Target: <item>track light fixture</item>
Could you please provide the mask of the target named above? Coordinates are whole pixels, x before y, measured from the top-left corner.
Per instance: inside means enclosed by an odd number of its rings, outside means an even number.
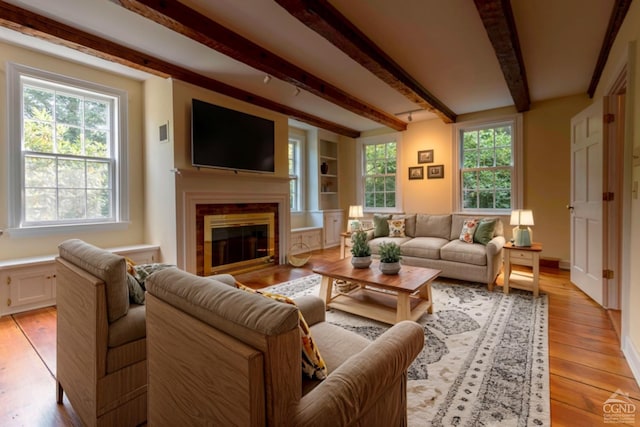
[[[268,74],[266,74],[263,80],[264,85],[265,84],[268,84],[271,80],[272,77]]]
[[[422,109],[414,109],[416,110],[411,110],[398,113],[395,113],[395,116],[402,116],[407,115],[407,120],[408,122],[412,122],[413,119],[412,114],[416,112],[420,112],[425,110]]]

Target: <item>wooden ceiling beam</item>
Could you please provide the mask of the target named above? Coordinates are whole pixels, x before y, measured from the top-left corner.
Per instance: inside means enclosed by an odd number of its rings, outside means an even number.
[[[616,0],[611,13],[607,29],[599,55],[592,77],[587,93],[590,98],[594,96],[608,58],[611,48],[613,44],[630,6],[632,0]]]
[[[528,111],[530,107],[530,97],[524,61],[522,57],[518,36],[511,6],[510,0],[474,0],[477,9],[490,40],[493,46],[505,79],[518,112]]]
[[[214,91],[230,97],[280,113],[311,125],[353,138],[361,136],[359,131],[337,124],[231,86],[224,83],[124,46],[85,32],[19,7],[0,1],[0,25],[15,31],[32,36],[94,56],[165,78],[170,77]]]
[[[426,89],[361,31],[334,7],[325,0],[276,0],[277,3],[308,27],[315,31],[386,83],[425,110],[435,113],[446,123],[452,123],[456,121],[456,114]]]
[[[207,17],[175,0],[112,0],[121,6],[202,44],[252,67],[307,91],[332,103],[358,115],[399,131],[406,130],[407,124],[395,116],[379,109],[357,98],[293,64],[253,42],[226,28]]]

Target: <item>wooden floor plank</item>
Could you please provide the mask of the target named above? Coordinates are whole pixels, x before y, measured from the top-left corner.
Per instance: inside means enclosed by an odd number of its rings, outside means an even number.
[[[55,307],[48,307],[32,311],[13,315],[16,322],[51,372],[55,377],[56,367],[56,312]]]
[[[571,380],[576,384],[588,384],[612,393],[619,389],[629,394],[633,399],[640,400],[640,388],[634,378],[618,375],[595,368],[588,367],[583,364],[570,361],[554,357],[549,357],[550,369],[550,374],[562,377],[566,379]]]
[[[0,384],[2,388],[0,392],[0,423],[3,427],[14,426],[81,426],[80,422],[67,400],[64,405],[57,405],[56,400],[56,384],[55,380],[11,316],[0,317]]]

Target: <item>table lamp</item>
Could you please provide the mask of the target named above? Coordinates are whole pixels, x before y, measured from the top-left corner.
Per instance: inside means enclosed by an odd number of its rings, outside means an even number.
[[[532,230],[528,227],[534,225],[532,210],[513,210],[511,214],[510,224],[517,226],[513,228],[513,245],[525,247],[531,246],[532,238]]]
[[[359,219],[363,217],[363,209],[362,205],[351,205],[349,208],[349,231],[352,232],[359,231],[361,228],[361,223]]]

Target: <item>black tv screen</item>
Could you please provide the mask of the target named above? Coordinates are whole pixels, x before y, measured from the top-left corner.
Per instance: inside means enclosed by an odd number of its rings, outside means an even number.
[[[192,103],[191,128],[191,142],[192,164],[199,167],[208,167],[267,173],[273,173],[275,169],[274,163],[275,141],[273,121],[208,103],[193,98]]]

